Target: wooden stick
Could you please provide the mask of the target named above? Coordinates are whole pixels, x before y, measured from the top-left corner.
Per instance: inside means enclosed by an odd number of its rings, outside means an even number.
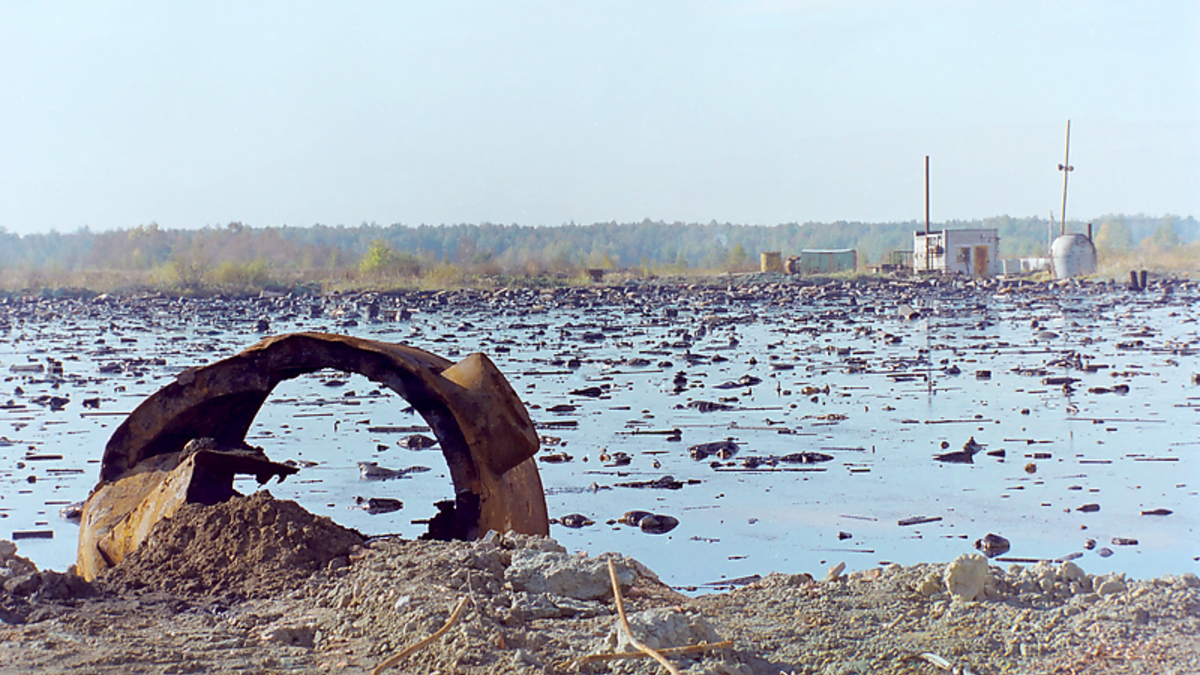
[[[625,611],[614,564],[610,557],[607,562],[617,608],[620,620],[621,627],[631,645],[659,663],[672,675],[681,675],[680,671],[660,653],[644,645],[633,636]]]
[[[446,623],[434,633],[396,654],[380,664],[371,671],[371,675],[379,675],[385,670],[397,664],[404,658],[432,643],[443,635],[459,620],[468,601],[468,597],[463,597],[459,601]]]
[[[640,652],[614,652],[588,655],[574,660],[555,664],[556,667],[563,669],[587,663],[605,661],[649,658],[647,654]],[[731,640],[714,643],[703,643],[681,647],[675,647],[658,650],[659,653],[665,656],[670,656],[693,653],[712,651],[732,648],[735,643]]]

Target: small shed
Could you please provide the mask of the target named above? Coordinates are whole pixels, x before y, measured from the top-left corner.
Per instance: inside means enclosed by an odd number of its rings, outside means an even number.
[[[790,257],[787,266],[787,272],[794,274],[808,275],[819,274],[830,274],[848,271],[854,271],[857,267],[857,251],[853,249],[807,249],[801,251],[799,256]]]
[[[780,273],[785,272],[781,252],[777,251],[772,252],[761,252],[760,256],[761,272],[765,273],[772,272],[776,272]]]
[[[1001,264],[999,256],[999,235],[996,229],[948,229],[926,233],[920,231],[914,232],[913,261],[914,273],[935,272],[964,275],[973,278],[994,276],[1001,273]]]

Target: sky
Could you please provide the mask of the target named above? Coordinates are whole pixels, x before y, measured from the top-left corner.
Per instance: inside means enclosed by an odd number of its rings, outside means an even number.
[[[1200,215],[1200,4],[1195,1],[1115,1],[831,0],[487,2],[144,2],[46,3],[0,0],[0,228],[17,233],[127,228],[156,221],[165,228],[193,228],[239,221],[251,226],[491,223],[534,225],[650,220],[755,224],[924,220],[924,156],[930,156],[932,220],[1060,214],[1066,121],[1071,121],[1069,219],[1116,213]]]

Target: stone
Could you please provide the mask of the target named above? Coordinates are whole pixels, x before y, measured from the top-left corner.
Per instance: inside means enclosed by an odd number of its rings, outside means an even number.
[[[263,641],[272,642],[277,644],[310,648],[314,646],[316,631],[316,624],[311,622],[300,624],[278,624],[269,627],[262,632],[260,637]]]
[[[1085,572],[1077,564],[1068,561],[1063,563],[1058,570],[1059,577],[1068,582],[1074,582],[1086,577]]]
[[[505,573],[505,579],[514,590],[535,593],[548,593],[583,600],[591,600],[610,597],[612,590],[605,559],[579,556],[553,551],[538,551],[523,549],[513,552],[511,563]],[[633,570],[621,560],[615,560],[618,583],[625,587],[631,585],[635,576]]]
[[[1031,575],[1035,578],[1035,583],[1039,586],[1043,593],[1052,593],[1056,579],[1056,572],[1050,563],[1043,561],[1034,565],[1030,570]]]
[[[1189,588],[1195,588],[1200,587],[1200,577],[1193,573],[1188,572],[1181,575],[1180,579],[1185,586]]]
[[[12,557],[16,554],[17,548],[16,544],[10,540],[0,540],[0,561],[5,561]]]
[[[950,594],[954,599],[964,601],[973,601],[983,593],[988,576],[988,569],[987,560],[982,554],[962,554],[947,566],[943,576],[944,582]]]
[[[651,649],[660,649],[684,646],[707,642],[711,643],[720,641],[720,637],[702,615],[682,612],[673,608],[654,608],[633,614],[628,617],[631,631],[638,640]],[[603,649],[607,651],[628,652],[637,651],[618,627],[614,627],[605,638]]]
[[[917,590],[923,596],[928,597],[943,590],[944,586],[941,577],[935,573],[930,573],[924,577]]]
[[[29,595],[37,591],[41,584],[40,576],[35,572],[12,577],[4,583],[4,590],[10,594],[16,596],[24,596]]]
[[[40,573],[40,586],[37,592],[39,599],[64,599],[72,595],[67,575],[56,571],[48,570]]]
[[[1096,592],[1101,596],[1106,596],[1124,592],[1128,588],[1122,579],[1115,577],[1108,577],[1096,587]]]
[[[844,562],[841,562],[836,565],[831,567],[828,571],[823,581],[827,583],[837,580],[840,577],[846,566]]]

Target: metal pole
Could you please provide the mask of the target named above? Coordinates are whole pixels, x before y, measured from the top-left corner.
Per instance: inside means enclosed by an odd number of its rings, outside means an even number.
[[[1070,125],[1070,120],[1068,120],[1066,131],[1066,145],[1064,163],[1058,165],[1058,169],[1064,173],[1064,182],[1062,206],[1061,216],[1062,220],[1060,236],[1065,235],[1066,212],[1067,193],[1068,177],[1073,168],[1069,163],[1069,147]]]
[[[929,156],[925,156],[925,252],[926,272],[931,271],[930,248],[929,240],[930,230],[930,196],[929,173]]]

